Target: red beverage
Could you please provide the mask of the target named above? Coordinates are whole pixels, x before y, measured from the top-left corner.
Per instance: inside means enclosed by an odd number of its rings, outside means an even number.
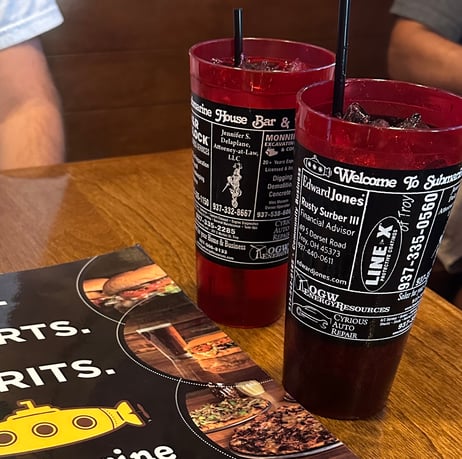
[[[197,44],[190,51],[193,154],[195,195],[197,284],[198,290],[198,304],[212,320],[227,325],[241,327],[265,326],[277,320],[282,313],[285,302],[292,170],[295,135],[295,98],[297,91],[306,85],[333,78],[335,55],[329,51],[307,44],[279,40],[244,38],[243,49],[245,58],[242,68],[233,67],[233,39],[216,40]]]
[[[364,418],[374,415],[384,408],[410,330],[426,285],[443,231],[462,176],[462,98],[439,90],[407,83],[382,80],[348,80],[345,89],[345,107],[357,101],[368,113],[387,117],[406,118],[417,112],[431,129],[399,129],[352,123],[331,116],[333,82],[319,83],[299,92],[298,99],[293,198],[293,216],[291,232],[283,381],[286,390],[310,410],[322,416],[347,419]]]

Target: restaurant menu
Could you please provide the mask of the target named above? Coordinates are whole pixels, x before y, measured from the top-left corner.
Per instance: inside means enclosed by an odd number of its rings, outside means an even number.
[[[33,459],[145,459],[272,458],[283,459],[308,457],[325,458],[355,458],[353,453],[252,361],[246,353],[197,308],[170,277],[138,245],[88,259],[38,269],[0,275],[0,457]]]

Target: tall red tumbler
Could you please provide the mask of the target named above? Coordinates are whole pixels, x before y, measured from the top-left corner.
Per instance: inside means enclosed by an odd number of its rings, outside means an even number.
[[[199,307],[213,320],[222,324],[238,327],[255,327],[268,325],[278,319],[284,310],[286,288],[291,186],[295,135],[295,113],[296,93],[305,85],[333,78],[335,57],[332,52],[309,44],[272,39],[246,38],[243,42],[243,66],[233,67],[234,44],[232,39],[214,40],[197,44],[190,49],[192,133],[195,204],[197,290]]]
[[[412,325],[417,312],[462,175],[462,98],[440,90],[402,82],[382,80],[348,79],[345,89],[345,106],[357,101],[369,114],[402,119],[419,112],[429,129],[403,129],[351,123],[331,116],[333,87],[332,82],[316,84],[299,92],[298,100],[293,198],[293,216],[290,242],[288,295],[286,319],[283,382],[286,390],[312,411],[326,417],[355,419],[373,416],[384,408]]]

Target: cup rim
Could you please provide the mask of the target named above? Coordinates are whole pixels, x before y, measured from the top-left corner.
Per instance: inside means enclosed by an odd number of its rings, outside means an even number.
[[[274,73],[279,74],[283,73],[298,74],[309,73],[315,71],[320,71],[335,66],[335,53],[323,47],[309,43],[290,40],[265,37],[243,37],[244,42],[269,42],[281,44],[297,45],[319,51],[332,58],[332,62],[321,66],[317,66],[302,70],[293,71],[275,70],[270,72],[254,69],[245,69],[238,67],[231,67],[228,65],[212,62],[209,60],[199,56],[196,53],[197,49],[208,45],[233,42],[233,38],[222,38],[203,41],[195,44],[189,48],[188,54],[199,62],[219,68],[223,68],[228,70],[232,69],[232,71],[252,74],[253,73]]]
[[[424,132],[429,133],[462,130],[462,114],[460,123],[453,126],[422,128],[410,128],[386,127],[357,123],[336,117],[331,114],[327,114],[317,109],[311,107],[304,99],[310,91],[324,85],[334,85],[334,80],[323,80],[325,81],[316,82],[300,89],[296,96],[297,104],[312,115],[331,123],[334,125],[350,125],[355,126],[355,129],[371,129],[381,133],[385,130],[392,130],[403,133],[414,132]],[[442,89],[426,85],[399,80],[379,78],[347,78],[345,82],[345,89],[350,85],[358,85],[364,83],[391,85],[398,85],[403,88],[420,88],[428,93],[447,97],[456,101],[460,104],[462,109],[462,97],[452,92]],[[326,102],[331,102],[331,99],[327,99]]]

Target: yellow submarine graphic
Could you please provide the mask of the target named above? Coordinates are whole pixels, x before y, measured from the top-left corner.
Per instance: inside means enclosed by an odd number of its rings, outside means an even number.
[[[47,405],[36,406],[32,400],[17,401],[18,406],[23,406],[0,422],[0,457],[49,449],[80,442],[107,434],[127,424],[138,426],[144,426],[145,422],[135,411],[127,401],[120,401],[115,408],[99,407],[90,407],[61,409]]]

